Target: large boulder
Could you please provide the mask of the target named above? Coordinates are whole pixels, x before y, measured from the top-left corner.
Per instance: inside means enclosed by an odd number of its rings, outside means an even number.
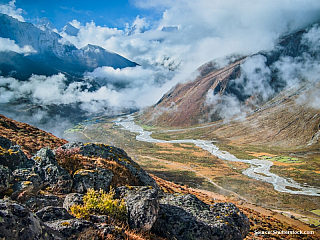
[[[138,181],[140,186],[151,186],[159,191],[159,187],[154,179],[150,177],[150,175],[145,172],[141,167],[128,156],[124,150],[115,147],[102,144],[86,143],[86,144],[79,142],[74,142],[72,143],[67,143],[60,148],[65,149],[69,149],[78,148],[80,149],[80,153],[84,156],[90,157],[103,158],[107,160],[111,159],[115,161],[123,166],[128,169],[131,173]]]
[[[145,231],[149,231],[156,220],[158,214],[159,208],[158,192],[156,189],[148,187],[121,187],[117,188],[116,192],[119,197],[125,200],[126,205],[128,213],[128,223],[131,228],[139,229]]]
[[[44,182],[42,178],[31,169],[22,169],[20,168],[15,170],[12,174],[14,179],[14,183],[13,187],[14,193],[13,195],[14,197],[24,191],[28,191],[30,193],[35,193],[41,189],[44,185]]]
[[[62,207],[63,205],[64,199],[61,197],[60,197],[53,195],[34,195],[36,196],[31,196],[27,201],[23,202],[23,205],[27,207],[31,210],[35,212],[36,212],[43,208],[51,206],[54,207]]]
[[[67,220],[58,220],[49,222],[45,222],[46,225],[51,228],[61,233],[65,238],[72,239],[77,239],[78,236],[84,231],[90,228],[95,228],[94,224],[91,222],[85,220],[79,219],[71,219]]]
[[[87,170],[84,169],[76,171],[73,176],[73,186],[72,188],[74,192],[81,193],[86,193],[89,188],[96,190],[102,189],[107,192],[109,191],[111,182],[112,180],[113,174],[110,170],[106,169],[98,168],[97,169]]]
[[[57,161],[56,161],[54,153],[50,149],[46,148],[42,148],[42,149],[38,151],[36,155],[32,158],[35,162],[34,171],[37,174],[42,178],[44,182],[48,183],[48,190],[53,192],[66,194],[70,192],[72,187],[73,181],[69,173],[65,169],[58,165]]]
[[[48,206],[36,212],[36,215],[44,222],[59,220],[66,220],[76,218],[70,214],[66,209],[62,207],[58,207]]]
[[[13,201],[9,200],[5,200],[1,199],[0,202],[0,239],[21,240],[31,240],[35,239],[48,240],[53,240],[64,239],[59,232],[49,228],[43,224],[41,220],[26,208],[19,204]]]
[[[1,136],[0,137],[0,165],[6,166],[7,167],[13,171],[14,170],[28,161],[27,157],[21,149],[19,145],[17,145],[13,146],[12,142],[8,139]]]
[[[209,205],[201,201],[193,195],[168,194],[160,200],[160,208],[157,220],[153,225],[152,230],[155,233],[167,239],[188,240],[206,240],[217,239],[226,240],[230,239],[239,240],[244,238],[249,231],[249,227],[250,227],[248,218],[232,203],[217,203],[213,205]]]
[[[69,211],[71,206],[76,205],[82,205],[84,203],[83,200],[83,196],[84,196],[83,194],[75,193],[72,193],[68,194],[65,198],[65,199],[63,203],[63,207]]]

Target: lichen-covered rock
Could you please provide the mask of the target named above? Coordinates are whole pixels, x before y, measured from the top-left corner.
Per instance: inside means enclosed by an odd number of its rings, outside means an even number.
[[[80,193],[86,193],[89,188],[93,188],[95,190],[103,189],[104,191],[108,192],[110,188],[110,184],[112,180],[113,174],[110,170],[99,168],[91,170],[86,170],[82,169],[75,172],[73,178],[73,188],[72,186],[73,191]]]
[[[21,240],[31,240],[35,239],[48,240],[53,240],[64,239],[60,233],[54,230],[49,228],[42,223],[43,222],[26,208],[19,204],[13,201],[9,200],[0,200],[0,239]]]
[[[31,196],[27,201],[23,202],[23,205],[27,207],[31,210],[35,212],[40,210],[41,209],[49,206],[56,207],[62,207],[64,199],[60,197],[52,195],[38,195],[34,196]]]
[[[63,207],[58,207],[48,206],[36,212],[36,215],[44,222],[59,220],[66,220],[75,218]]]
[[[202,240],[219,239],[223,240],[232,239],[243,239],[248,232],[250,227],[248,219],[233,203],[217,203],[213,205],[208,205],[201,201],[193,195],[176,195],[169,194],[160,200],[160,209],[158,217],[152,228],[152,231],[157,234],[168,239],[187,240],[195,239],[196,240]]]
[[[0,193],[9,189],[11,180],[12,180],[12,175],[11,170],[7,167],[0,165]]]
[[[124,199],[125,201],[128,213],[128,217],[129,227],[139,229],[145,231],[149,231],[156,220],[158,214],[159,208],[158,192],[156,189],[147,187],[121,187],[116,190],[118,196]]]
[[[69,211],[71,206],[76,205],[82,205],[83,203],[83,196],[84,196],[83,194],[75,193],[72,193],[68,194],[65,198],[65,199],[63,203],[63,207]]]
[[[58,220],[49,222],[45,222],[46,225],[51,228],[61,233],[65,238],[72,239],[77,239],[77,238],[81,233],[82,232],[89,228],[91,228],[95,227],[94,224],[88,221],[80,219],[70,219],[68,220]]]
[[[17,145],[13,146],[11,141],[10,140],[3,137],[0,137],[0,165],[6,166],[7,167],[13,171],[14,170],[28,161],[27,157],[21,149],[19,145]]]
[[[32,169],[16,169],[12,174],[14,179],[14,183],[13,188],[14,192],[13,196],[19,194],[23,191],[27,191],[30,193],[35,193],[40,190],[43,186],[44,182],[39,175],[35,173]]]
[[[84,156],[92,157],[92,156],[96,157],[100,157],[106,159],[112,159],[120,164],[129,170],[132,174],[134,176],[138,179],[139,185],[146,186],[151,186],[158,190],[159,190],[159,187],[153,178],[148,174],[135,162],[128,156],[124,150],[115,147],[102,144],[86,143],[86,144],[79,142],[75,142],[71,143],[67,143],[60,148],[65,149],[80,148],[80,153]]]
[[[69,173],[64,169],[60,166],[58,164],[55,158],[54,154],[51,150],[47,148],[42,148],[44,149],[39,150],[36,155],[32,158],[35,162],[34,172],[41,177],[43,181],[49,184],[48,190],[58,193],[63,193],[65,194],[70,192],[72,187],[73,182],[71,177]]]

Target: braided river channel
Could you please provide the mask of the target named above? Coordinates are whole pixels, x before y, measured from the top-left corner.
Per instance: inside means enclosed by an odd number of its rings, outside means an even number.
[[[140,134],[136,136],[136,140],[141,141],[152,143],[192,143],[222,160],[237,162],[241,162],[250,164],[250,167],[243,171],[242,173],[247,176],[255,179],[261,181],[267,182],[273,184],[275,190],[291,194],[297,194],[315,196],[320,196],[320,189],[310,186],[303,186],[295,181],[289,178],[284,178],[270,172],[270,169],[273,164],[272,161],[257,159],[245,160],[247,159],[239,159],[233,155],[225,151],[222,151],[210,141],[206,140],[182,139],[184,140],[173,140],[167,141],[163,140],[155,139],[151,137],[152,132],[146,131],[140,126],[135,124],[134,120],[134,116],[130,115],[118,118],[115,122],[116,125],[121,126],[126,130],[135,133]],[[291,190],[296,189],[298,190]]]

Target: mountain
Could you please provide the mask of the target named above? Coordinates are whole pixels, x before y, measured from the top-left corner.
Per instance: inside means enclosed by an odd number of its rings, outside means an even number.
[[[79,29],[78,29],[69,23],[67,23],[61,30],[61,32],[63,32],[70,36],[77,36],[77,35],[79,31]]]
[[[7,64],[2,64],[4,70],[2,75],[9,72],[18,72],[13,76],[21,80],[26,80],[31,76],[30,72],[36,74],[45,72],[45,75],[52,75],[52,72],[63,72],[69,75],[79,78],[83,77],[83,72],[92,71],[97,67],[108,66],[115,68],[135,67],[137,64],[115,53],[109,52],[102,48],[97,46],[89,45],[79,50],[72,44],[55,32],[50,29],[52,27],[48,19],[41,20],[42,27],[38,28],[30,23],[20,21],[5,14],[0,14],[0,37],[12,40],[20,47],[29,46],[35,51],[27,54],[22,54],[18,57],[13,53],[10,54],[16,58],[12,61],[9,57]],[[24,69],[24,66],[36,65],[39,64],[39,68],[35,67],[22,73],[19,72]],[[47,74],[45,71],[48,70]]]
[[[39,19],[38,23],[35,25],[39,28],[44,31],[47,29],[50,30],[55,31],[53,30],[57,31],[57,29],[54,25],[48,18],[44,17],[44,18]]]
[[[176,85],[168,92],[153,106],[145,110],[140,117],[144,124],[160,125],[174,127],[184,127],[223,120],[228,122],[223,130],[230,129],[226,135],[230,136],[236,132],[243,136],[249,133],[255,136],[247,139],[255,139],[265,143],[272,139],[272,144],[287,144],[296,146],[300,144],[307,145],[311,139],[319,138],[319,99],[317,92],[320,91],[319,75],[320,51],[318,38],[314,36],[320,32],[319,24],[316,24],[307,28],[281,38],[273,50],[260,52],[250,56],[229,56],[223,59],[218,59],[208,62],[197,69],[199,74],[194,80]],[[240,133],[239,129],[246,126],[247,130]],[[221,133],[217,129],[215,133]]]

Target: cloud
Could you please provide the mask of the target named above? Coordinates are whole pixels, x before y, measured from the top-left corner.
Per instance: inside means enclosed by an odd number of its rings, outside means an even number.
[[[288,56],[283,56],[278,60],[268,66],[266,57],[259,54],[251,56],[245,59],[240,67],[241,71],[240,77],[229,81],[228,88],[232,88],[232,93],[221,95],[218,93],[216,94],[210,89],[207,94],[206,104],[212,107],[209,117],[216,114],[225,119],[229,119],[238,116],[242,116],[246,112],[253,111],[249,106],[260,106],[256,103],[264,103],[273,97],[280,91],[285,90],[286,96],[297,96],[295,102],[306,107],[320,109],[320,99],[319,95],[320,81],[320,46],[319,42],[320,36],[320,28],[319,24],[315,24],[302,35],[301,41],[298,50],[294,48],[285,51],[289,51],[296,57]],[[303,49],[305,50],[299,54],[293,51],[300,51]]]
[[[13,0],[6,4],[0,5],[0,13],[6,14],[23,22],[25,21],[23,16],[21,15],[25,13],[25,11],[23,9],[15,7],[15,2],[17,1]]]
[[[64,32],[61,32],[60,35],[65,38],[73,44],[78,48],[81,48],[89,44],[102,46],[108,50],[111,50],[107,48],[106,47],[106,41],[112,37],[114,37],[119,36],[123,34],[123,31],[115,28],[112,28],[97,26],[96,25],[93,21],[84,25],[83,25],[79,22],[77,20],[73,20],[70,24],[79,29],[77,36],[71,36]]]
[[[0,36],[0,52],[3,51],[13,51],[19,53],[23,53],[27,54],[28,53],[32,53],[36,52],[33,48],[32,46],[28,45],[23,46],[22,48],[16,44],[14,40],[11,40],[7,38],[1,38]]]
[[[103,111],[106,107],[115,108],[133,108],[133,109],[145,107],[158,101],[164,91],[167,91],[169,86],[163,80],[172,78],[172,72],[159,67],[158,69],[145,69],[140,66],[135,68],[115,69],[108,67],[98,68],[93,72],[87,74],[87,81],[81,82],[75,82],[68,84],[67,79],[64,74],[53,75],[49,77],[34,75],[26,81],[19,81],[13,78],[0,77],[0,102],[5,103],[16,102],[22,99],[27,100],[35,104],[43,106],[48,106],[52,104],[72,104],[77,103],[83,111],[92,112]],[[100,81],[101,87],[93,89],[95,91],[87,91],[93,87],[92,80]],[[121,83],[125,84],[125,87],[120,88],[117,86]]]
[[[279,1],[275,0],[265,1],[259,1],[215,0],[211,1],[203,0],[196,1],[179,0],[175,1],[135,0],[131,2],[137,7],[157,11],[163,11],[162,17],[156,21],[138,17],[132,23],[128,23],[125,31],[114,28],[96,26],[94,22],[84,24],[74,21],[74,26],[80,29],[79,34],[75,37],[62,35],[79,48],[90,44],[99,45],[108,50],[118,53],[123,56],[142,65],[158,64],[174,70],[178,66],[183,74],[180,78],[182,82],[186,72],[190,74],[200,66],[208,61],[231,54],[250,55],[262,50],[272,49],[280,36],[303,28],[309,24],[320,20],[320,2],[316,0],[290,0]],[[169,32],[160,31],[164,27],[177,27],[179,31]],[[133,25],[137,26],[131,35],[126,34]],[[147,30],[142,33],[139,29]]]

